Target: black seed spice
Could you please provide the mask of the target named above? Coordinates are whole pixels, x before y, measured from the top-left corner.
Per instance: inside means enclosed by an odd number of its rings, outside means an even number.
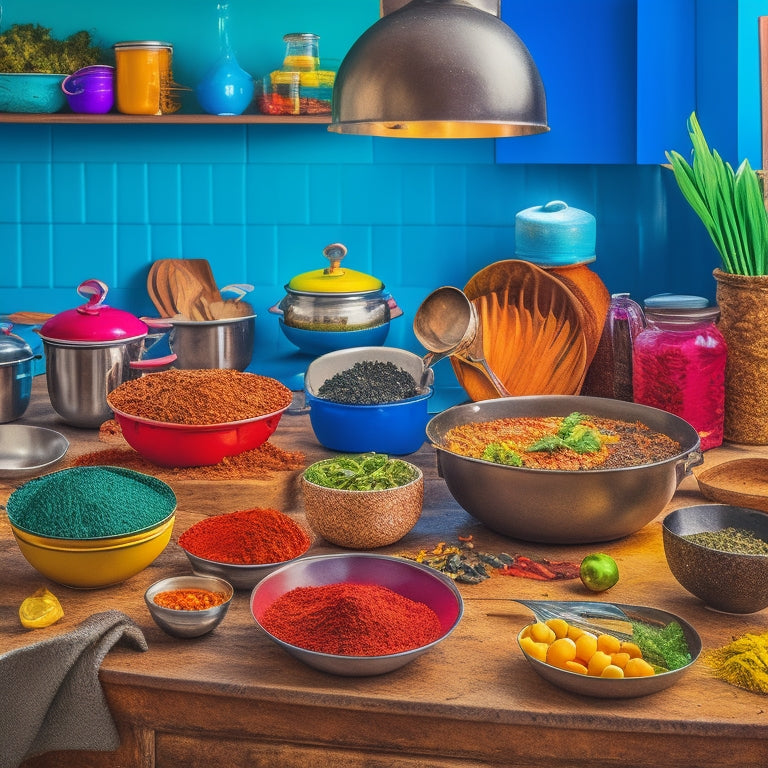
[[[413,397],[418,394],[416,381],[411,374],[391,362],[373,361],[362,361],[356,363],[350,368],[339,372],[324,382],[318,389],[317,393],[321,398],[343,404],[366,405],[375,405],[394,402]]]

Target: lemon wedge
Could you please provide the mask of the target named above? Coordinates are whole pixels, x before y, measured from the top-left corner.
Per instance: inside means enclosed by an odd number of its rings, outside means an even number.
[[[22,625],[26,628],[40,628],[52,625],[64,616],[63,608],[55,595],[46,588],[40,588],[32,595],[24,599],[19,608],[19,617]]]

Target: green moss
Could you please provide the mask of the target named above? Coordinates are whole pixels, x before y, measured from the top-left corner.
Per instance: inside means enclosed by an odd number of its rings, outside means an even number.
[[[36,24],[15,24],[0,35],[0,73],[44,73],[69,74],[85,66],[102,63],[104,55],[102,49],[93,44],[90,33],[84,30],[77,32],[62,41],[51,37],[51,30]]]

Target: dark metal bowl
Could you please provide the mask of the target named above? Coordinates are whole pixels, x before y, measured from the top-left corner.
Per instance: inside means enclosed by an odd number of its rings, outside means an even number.
[[[763,555],[730,553],[706,547],[682,537],[705,531],[716,531],[731,527],[750,531],[763,540],[768,541],[768,517],[763,511],[722,504],[703,504],[678,509],[665,516],[662,525],[663,541],[666,559],[672,574],[686,590],[705,602],[710,607],[723,612],[748,614],[768,608],[768,556]]]
[[[683,477],[703,461],[698,434],[689,423],[667,412],[646,406],[612,399],[578,396],[543,395],[503,398],[455,406],[432,418],[427,426],[427,436],[437,451],[438,470],[456,501],[471,515],[498,533],[527,541],[560,544],[581,544],[614,540],[636,532],[656,517],[671,499]],[[642,423],[680,443],[680,452],[668,460],[628,468],[563,471],[512,467],[456,454],[445,448],[445,435],[454,426],[509,417],[565,416],[575,411],[594,416]]]

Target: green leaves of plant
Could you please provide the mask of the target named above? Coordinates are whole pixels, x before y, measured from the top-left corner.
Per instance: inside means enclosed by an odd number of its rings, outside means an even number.
[[[751,275],[766,275],[766,256],[768,252],[768,219],[761,186],[756,174],[746,158],[736,171],[715,151],[710,150],[694,112],[689,118],[688,129],[693,148],[693,159],[690,165],[679,152],[671,151],[666,153],[680,190],[707,230],[721,257],[724,271],[736,274]]]

